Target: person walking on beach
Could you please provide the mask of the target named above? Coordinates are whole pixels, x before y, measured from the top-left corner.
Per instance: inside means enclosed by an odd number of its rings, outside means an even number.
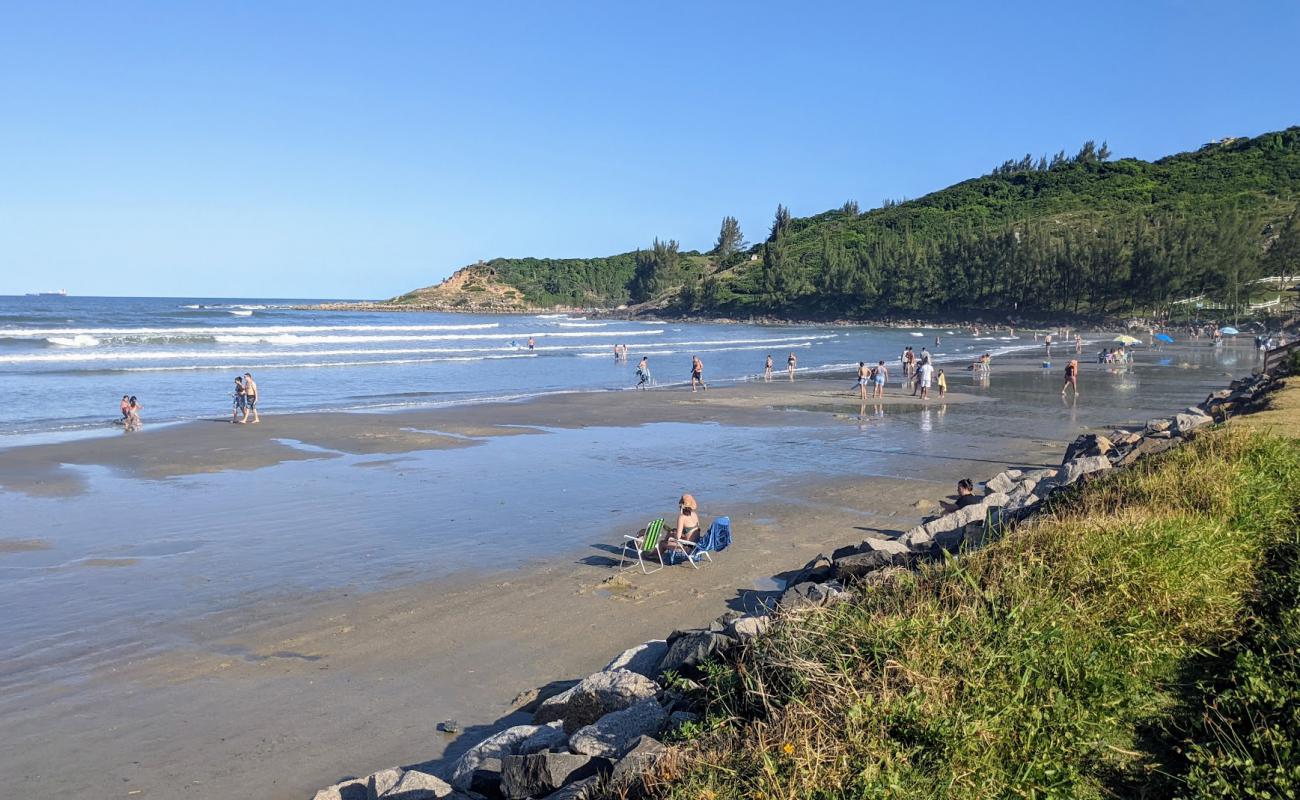
[[[245,373],[243,377],[246,400],[246,404],[244,421],[248,421],[248,416],[251,412],[252,418],[252,424],[256,424],[261,421],[257,410],[258,392],[258,387],[250,373]]]
[[[934,368],[929,359],[923,359],[918,370],[918,382],[920,389],[920,398],[923,400],[929,400],[929,391],[933,378],[934,372]]]
[[[1075,351],[1076,355],[1082,354],[1083,343],[1080,335],[1076,333],[1074,342],[1075,344]]]
[[[636,371],[638,378],[637,388],[644,390],[644,387],[650,383],[651,379],[650,370],[648,366],[648,357],[643,356],[639,363]]]
[[[130,402],[129,404],[130,396],[128,395],[123,395],[119,405],[121,417],[120,424],[125,425],[129,415],[130,407]]]
[[[533,336],[529,336],[527,343],[527,348],[531,351],[535,349],[535,340]]]
[[[1079,396],[1078,385],[1078,375],[1079,361],[1076,359],[1070,361],[1065,368],[1065,379],[1061,394],[1064,399],[1066,397],[1067,389],[1073,387],[1075,399]]]
[[[1045,336],[1044,342],[1045,346],[1045,352],[1046,356],[1050,359],[1051,353],[1052,339],[1052,335],[1050,333]]]
[[[773,369],[773,359],[770,353],[766,357],[764,368],[764,381],[770,383],[772,379]]]
[[[939,392],[940,399],[946,398],[947,386],[946,378],[943,370],[939,369],[935,378],[935,382]]]
[[[870,371],[866,366],[864,361],[860,361],[857,374],[857,385],[861,400],[865,402],[868,397],[868,385],[870,381]]]
[[[134,432],[140,430],[142,426],[142,422],[140,414],[142,407],[135,396],[130,396],[128,400],[128,411],[124,426],[124,432]]]
[[[795,373],[797,366],[797,356],[792,350],[787,359],[787,364],[789,380],[792,382],[795,377]]]
[[[245,417],[247,416],[246,407],[246,394],[242,376],[235,377],[235,385],[232,416],[231,423],[239,423],[241,414]]]
[[[698,356],[692,356],[691,380],[691,391],[695,394],[697,383],[703,391],[707,391],[707,387],[702,377],[703,365]]]
[[[879,360],[873,374],[874,381],[873,396],[879,398],[883,398],[885,385],[888,377],[888,370],[885,364],[884,360]]]

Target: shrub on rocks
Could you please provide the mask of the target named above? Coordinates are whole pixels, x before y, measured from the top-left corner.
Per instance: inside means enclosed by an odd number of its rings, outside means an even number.
[[[557,720],[562,720],[566,733],[571,733],[611,712],[627,708],[645,697],[653,697],[658,690],[658,685],[646,676],[626,670],[612,670],[595,673],[565,692],[543,702],[534,715],[534,725],[542,725]]]
[[[669,718],[655,698],[647,698],[628,708],[608,714],[575,732],[568,742],[573,752],[585,755],[614,759],[619,758],[629,751],[639,737],[656,735]]]

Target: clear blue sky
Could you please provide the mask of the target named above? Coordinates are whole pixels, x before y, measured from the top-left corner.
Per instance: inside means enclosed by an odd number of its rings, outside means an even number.
[[[1076,149],[1085,138],[1106,139],[1117,156],[1157,157],[1227,135],[1251,135],[1300,123],[1300,88],[1295,64],[1300,4],[1284,2],[946,3],[243,2],[66,3],[0,3],[0,294],[63,287],[76,294],[381,297],[435,282],[466,263],[496,256],[592,256],[627,251],[660,235],[703,250],[712,245],[722,215],[736,215],[749,239],[760,238],[778,201],[805,216],[856,198],[865,209],[887,198],[914,197],[985,171],[1008,157]]]

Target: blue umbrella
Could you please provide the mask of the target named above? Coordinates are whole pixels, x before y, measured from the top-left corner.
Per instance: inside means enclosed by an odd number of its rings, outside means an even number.
[[[1156,333],[1153,338],[1166,343],[1173,343],[1174,341],[1173,337],[1169,336],[1168,334],[1162,333]]]
[[[1220,333],[1226,335],[1238,335],[1239,331],[1234,327],[1229,326],[1225,326],[1219,330]]]

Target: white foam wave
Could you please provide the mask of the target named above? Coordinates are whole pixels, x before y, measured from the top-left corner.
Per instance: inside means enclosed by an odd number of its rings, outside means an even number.
[[[351,344],[406,341],[454,341],[477,340],[506,341],[525,341],[530,337],[541,339],[603,336],[607,333],[594,332],[541,332],[510,334],[477,335],[473,334],[397,335],[373,335],[357,336],[335,335],[260,334],[254,335],[215,335],[214,340],[220,344],[260,344],[283,345],[322,344]],[[623,332],[619,336],[648,336],[661,334],[659,330]]]
[[[258,364],[257,368],[262,371],[273,369],[372,366],[446,362],[474,362],[495,360],[536,358],[536,354],[505,354],[503,355],[415,358],[348,361],[329,361]],[[134,367],[125,367],[115,371],[126,372],[154,372],[216,370],[237,370],[246,368],[248,364],[222,364],[220,365],[185,365]]]
[[[92,336],[84,334],[77,334],[70,337],[49,337],[44,340],[51,344],[66,347],[92,347],[100,344],[100,340]]]
[[[484,330],[498,328],[500,323],[476,323],[472,324],[385,325],[293,325],[271,326],[148,327],[126,328],[117,327],[95,328],[59,328],[47,329],[25,328],[0,328],[0,336],[15,338],[43,338],[51,336],[73,336],[80,334],[105,337],[122,336],[150,336],[154,335],[199,337],[220,334],[236,334],[263,335],[299,333],[391,331],[407,332],[424,331]]]
[[[246,317],[252,316],[253,311],[248,309],[229,309],[227,313],[237,316]]]
[[[560,327],[579,327],[583,328],[592,327],[605,327],[610,323],[602,322],[561,322],[557,323]]]
[[[535,319],[561,319],[568,318],[568,314],[564,314],[545,314],[535,315]]]

